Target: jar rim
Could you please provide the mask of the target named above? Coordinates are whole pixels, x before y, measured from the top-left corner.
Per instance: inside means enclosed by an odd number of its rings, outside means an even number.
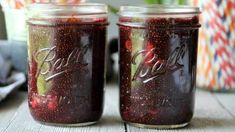
[[[64,4],[46,3],[36,3],[29,5],[27,8],[28,11],[33,12],[38,12],[42,13],[42,12],[46,13],[65,12],[76,12],[76,14],[85,15],[87,15],[92,14],[90,15],[97,14],[107,14],[108,12],[108,6],[106,4],[96,3],[90,3],[72,4]]]
[[[194,6],[182,5],[164,5],[152,4],[154,5],[150,5],[132,6],[128,6],[130,5],[125,6],[121,6],[118,14],[121,16],[126,16],[133,17],[141,15],[173,15],[192,14],[200,14],[201,12],[199,8],[199,7]]]

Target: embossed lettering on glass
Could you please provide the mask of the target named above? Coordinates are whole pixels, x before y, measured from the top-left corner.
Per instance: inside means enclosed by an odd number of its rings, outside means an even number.
[[[70,72],[76,71],[76,68],[82,68],[88,65],[88,63],[84,63],[80,62],[81,60],[88,50],[88,45],[81,47],[81,49],[75,48],[69,53],[67,57],[63,58],[56,58],[57,54],[56,53],[56,46],[54,46],[51,48],[44,48],[37,51],[34,59],[38,62],[42,62],[38,69],[39,69],[36,74],[36,77],[40,74],[45,76],[45,81],[47,82],[54,78],[55,78],[64,74]],[[72,66],[74,66],[73,70],[69,68]],[[53,71],[56,73],[51,73]],[[43,56],[44,55],[46,56]]]
[[[140,62],[132,79],[132,81],[134,81],[138,78],[136,77],[143,78],[143,83],[146,83],[158,77],[162,74],[166,74],[166,72],[170,72],[178,69],[184,66],[183,62],[182,61],[183,58],[185,53],[185,45],[181,45],[181,47],[178,47],[172,52],[167,60],[161,60],[155,52],[156,49],[154,48],[150,49],[149,51],[145,49],[146,50],[142,50],[134,54],[131,61],[133,65],[137,65],[136,61],[137,57],[142,55],[143,57],[142,61]]]
[[[88,125],[95,123],[100,119],[103,109],[104,74],[106,38],[106,29],[108,24],[107,17],[107,6],[102,4],[90,4],[70,5],[35,4],[34,4],[29,7],[28,32],[29,76],[28,83],[28,92],[29,106],[31,114],[35,120],[41,123],[52,125],[81,126]]]
[[[119,27],[120,43],[119,47],[120,61],[120,73],[119,77],[120,81],[120,111],[122,119],[126,122],[138,127],[159,128],[174,128],[186,126],[190,121],[193,115],[195,90],[197,50],[198,29],[200,26],[198,16],[200,12],[197,7],[179,6],[165,6],[154,5],[150,6],[121,6],[119,14]]]

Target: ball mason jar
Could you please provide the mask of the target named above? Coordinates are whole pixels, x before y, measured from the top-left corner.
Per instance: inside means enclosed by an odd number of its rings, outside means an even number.
[[[29,64],[28,79],[28,101],[31,114],[36,121],[47,124],[52,125],[83,126],[92,124],[98,121],[102,114],[103,108],[105,68],[106,33],[108,24],[107,15],[107,5],[99,4],[83,3],[85,4],[73,5],[34,4],[29,7],[28,30],[28,57]]]
[[[199,8],[187,6],[168,6],[153,5],[149,6],[121,6],[119,13],[120,17],[118,22],[120,39],[119,51],[120,57],[120,74],[119,78],[120,90],[120,111],[122,119],[126,122],[138,127],[157,128],[176,128],[186,126],[190,121],[193,115],[195,91],[196,71],[198,36],[198,30],[200,26],[198,17],[200,13]]]

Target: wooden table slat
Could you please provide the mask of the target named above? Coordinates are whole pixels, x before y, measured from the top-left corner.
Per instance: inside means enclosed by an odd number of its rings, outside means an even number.
[[[17,115],[17,110],[23,101],[27,98],[26,94],[22,93],[12,93],[14,94],[10,94],[9,97],[1,102],[0,103],[0,132],[4,131],[11,123]]]
[[[218,102],[219,102],[224,109],[228,111],[233,118],[235,118],[235,93],[213,93],[213,94]]]
[[[103,118],[96,124],[91,126],[83,127],[59,127],[42,125],[34,121],[29,112],[27,101],[26,99],[17,111],[15,118],[14,118],[10,124],[5,130],[5,132],[13,132],[16,130],[20,132],[26,132],[30,131],[34,132],[38,131],[39,132],[79,132],[77,131],[86,132],[99,132],[120,131],[124,131],[124,127],[123,123],[120,118],[118,111],[118,101],[117,103],[118,97],[118,88],[116,87],[111,87],[113,88],[108,88],[106,91],[106,96],[104,114]]]
[[[27,93],[18,92],[18,94],[14,94],[4,101],[0,103],[0,132],[63,132],[125,132],[125,126],[120,117],[119,112],[119,105],[118,87],[115,85],[107,85],[105,103],[105,107],[103,116],[101,120],[95,125],[84,127],[57,127],[42,125],[34,121],[29,112],[27,101]],[[176,132],[180,131],[199,132],[235,132],[235,102],[235,94],[216,93],[212,93],[198,89],[196,96],[195,114],[193,119],[189,126],[183,129],[168,130],[156,130],[161,132]],[[155,129],[145,129],[137,128],[126,124],[126,132],[156,132]]]

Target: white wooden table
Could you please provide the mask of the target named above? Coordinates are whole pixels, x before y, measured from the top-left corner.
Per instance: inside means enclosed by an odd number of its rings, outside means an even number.
[[[145,129],[137,128],[128,125],[122,122],[119,115],[118,104],[118,86],[111,85],[107,85],[106,89],[106,93],[105,108],[103,116],[99,123],[95,125],[86,127],[56,127],[41,125],[34,121],[30,115],[28,108],[27,101],[27,94],[22,92],[18,92],[11,95],[5,100],[2,102],[0,102],[0,132],[157,132],[155,131],[163,132],[167,131],[178,132],[176,131],[202,132],[206,131],[210,132],[235,132],[235,93],[231,94],[219,93],[213,93],[197,89],[196,101],[196,105],[194,117],[191,123],[188,127],[182,129],[168,130]]]

